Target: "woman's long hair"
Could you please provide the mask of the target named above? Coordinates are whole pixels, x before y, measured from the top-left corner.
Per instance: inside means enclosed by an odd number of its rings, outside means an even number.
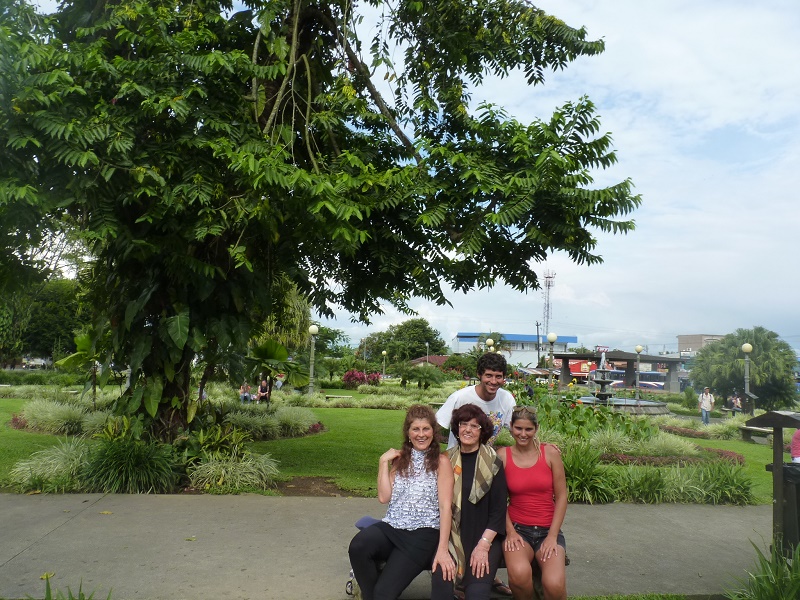
[[[441,450],[440,443],[439,426],[434,412],[429,405],[413,405],[408,409],[403,427],[403,443],[400,456],[396,460],[396,467],[397,473],[403,476],[408,476],[411,462],[411,451],[413,446],[409,438],[409,433],[412,422],[416,420],[425,420],[431,425],[433,432],[433,437],[425,458],[425,469],[429,472],[434,472],[438,469]]]

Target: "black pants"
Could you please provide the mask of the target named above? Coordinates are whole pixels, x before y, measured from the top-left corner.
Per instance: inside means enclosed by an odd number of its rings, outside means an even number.
[[[491,587],[502,557],[502,545],[501,536],[497,536],[489,551],[489,573],[477,579],[472,573],[469,563],[472,549],[467,552],[466,557],[465,573],[461,583],[464,589],[466,600],[488,600],[491,595]],[[438,568],[432,575],[431,600],[450,600],[454,594],[454,581],[444,581],[442,570]]]
[[[424,569],[394,545],[378,526],[370,526],[357,533],[349,545],[349,557],[355,578],[359,585],[364,600],[396,600],[405,589]],[[385,565],[380,572],[377,566],[385,561]]]

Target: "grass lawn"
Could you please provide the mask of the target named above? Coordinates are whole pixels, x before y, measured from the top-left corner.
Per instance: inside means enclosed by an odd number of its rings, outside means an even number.
[[[4,398],[0,400],[0,486],[2,486],[10,470],[18,460],[29,457],[33,453],[57,444],[61,438],[51,435],[34,433],[12,429],[9,424],[14,413],[20,412],[22,406],[27,400]]]
[[[401,430],[406,411],[398,410],[380,410],[319,408],[312,410],[327,429],[322,433],[306,437],[253,443],[253,450],[269,453],[280,462],[279,468],[284,477],[307,476],[325,477],[331,479],[341,488],[365,496],[376,496],[376,486],[378,459],[389,447],[399,447],[401,443]]]

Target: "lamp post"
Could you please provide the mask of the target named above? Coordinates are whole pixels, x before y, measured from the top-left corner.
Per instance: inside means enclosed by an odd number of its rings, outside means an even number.
[[[314,390],[314,356],[316,335],[318,334],[319,330],[318,326],[312,324],[308,329],[308,331],[311,336],[310,364],[309,387],[309,394],[313,396]]]
[[[386,370],[386,358],[387,352],[388,351],[384,350],[381,352],[383,359],[383,371],[382,375],[384,379],[385,378]]]
[[[550,364],[549,375],[549,380],[548,385],[549,389],[552,389],[553,385],[554,354],[554,344],[557,340],[557,334],[551,332],[547,334],[547,339],[549,343],[550,347],[549,354],[550,352],[549,360]]]
[[[426,341],[425,343],[426,347],[426,364],[429,364],[429,342]]]
[[[635,377],[635,398],[638,402],[640,398],[640,355],[644,348],[640,345],[638,345],[634,348],[637,354],[636,370]]]
[[[750,354],[754,347],[749,343],[745,342],[741,347],[741,349],[745,355],[744,372],[744,388],[745,400],[749,409],[748,413],[752,415],[754,412],[754,407],[751,403],[749,384],[750,380],[749,372],[750,364]]]
[[[494,352],[494,347],[493,349],[494,344],[494,340],[492,338],[488,338],[485,340],[486,352]]]

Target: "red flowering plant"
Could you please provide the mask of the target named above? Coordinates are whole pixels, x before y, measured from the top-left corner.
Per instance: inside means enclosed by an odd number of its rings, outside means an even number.
[[[367,376],[362,372],[355,369],[351,369],[345,373],[342,379],[344,388],[347,389],[356,389],[360,385],[367,383]]]

